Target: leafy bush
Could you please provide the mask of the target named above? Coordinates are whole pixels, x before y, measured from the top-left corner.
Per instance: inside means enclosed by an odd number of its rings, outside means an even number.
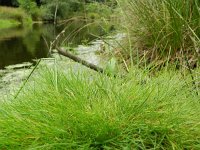
[[[81,11],[83,10],[83,2],[79,0],[67,0],[69,1],[61,0],[42,0],[42,4],[41,9],[43,10],[44,8],[45,14],[44,12],[43,19],[46,20],[53,20],[54,18],[55,13],[56,9],[56,7],[58,8],[57,11],[57,17],[61,19],[63,19],[68,18],[72,16],[74,12]]]
[[[94,18],[98,16],[100,17],[104,17],[108,18],[112,13],[112,12],[111,8],[106,5],[102,3],[102,4],[100,3],[95,2],[87,4],[85,9],[87,14],[89,15],[87,16],[91,16],[91,19],[93,15]]]
[[[41,15],[40,13],[41,13],[39,8],[37,6],[36,2],[32,0],[18,0],[20,7],[26,11],[30,16],[31,14],[32,19],[35,20],[39,20],[39,19]]]
[[[31,11],[37,8],[37,7],[36,3],[31,0],[18,0],[20,7],[24,9],[26,12],[31,13]]]

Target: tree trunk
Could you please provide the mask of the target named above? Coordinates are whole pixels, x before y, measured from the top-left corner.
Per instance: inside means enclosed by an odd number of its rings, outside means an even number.
[[[57,14],[58,8],[58,4],[57,2],[55,11],[54,16],[54,25],[57,24]]]

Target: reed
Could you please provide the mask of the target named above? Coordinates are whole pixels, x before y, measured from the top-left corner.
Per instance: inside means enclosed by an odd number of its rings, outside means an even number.
[[[200,2],[197,0],[190,1],[186,0],[124,0],[126,1],[117,0],[120,7],[123,22],[121,23],[127,34],[129,39],[129,54],[133,55],[133,58],[139,57],[141,61],[148,63],[154,62],[159,63],[162,65],[167,62],[177,63],[177,65],[181,65],[185,64],[185,60],[188,60],[193,67],[197,66],[199,62],[199,58],[200,30],[199,24],[200,22],[199,17],[200,19]],[[132,59],[134,60],[136,61],[137,59]]]

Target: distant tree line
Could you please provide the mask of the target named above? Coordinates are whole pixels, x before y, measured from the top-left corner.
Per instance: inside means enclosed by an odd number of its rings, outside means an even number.
[[[0,5],[5,6],[16,7],[20,7],[24,10],[31,16],[33,20],[44,20],[51,21],[57,19],[63,19],[69,17],[74,14],[78,12],[85,12],[86,10],[89,12],[94,11],[95,13],[97,9],[101,10],[103,11],[107,9],[106,6],[114,6],[109,4],[113,4],[114,0],[0,0]],[[102,5],[98,5],[97,3],[102,3],[106,4],[105,7],[102,7]],[[93,2],[98,2],[93,5],[92,6]],[[97,14],[98,16],[98,11]]]
[[[18,0],[0,0],[0,5],[4,6],[8,6],[17,7],[19,6],[19,4]],[[41,4],[41,0],[35,0],[35,2],[39,7]]]
[[[5,6],[18,6],[18,4],[17,0],[0,0],[0,5]]]
[[[18,0],[0,0],[0,5],[5,6],[11,6],[15,7],[19,6],[19,4]],[[106,0],[86,0],[85,1],[87,3],[96,1],[97,2],[106,2]],[[44,0],[32,0],[36,2],[35,3],[39,6],[44,2],[42,1],[46,1]],[[59,1],[64,1],[62,0],[61,0]],[[84,0],[82,1],[84,2]],[[110,0],[107,0],[108,1]]]

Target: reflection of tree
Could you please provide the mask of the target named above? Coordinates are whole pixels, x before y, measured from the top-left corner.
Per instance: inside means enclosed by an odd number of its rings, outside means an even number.
[[[36,27],[33,27],[33,29],[29,31],[27,35],[26,35],[24,39],[23,37],[23,43],[25,46],[27,50],[32,56],[33,57],[35,56],[35,52],[37,44],[40,42],[40,38],[42,30],[41,32],[40,28]]]
[[[22,38],[14,38],[16,37],[12,38],[8,40],[2,42],[1,40],[0,43],[0,68],[4,67],[4,66],[13,64],[20,63],[24,61],[29,61],[31,57],[27,52],[25,47],[22,43]]]
[[[43,30],[42,34],[44,37],[49,43],[48,43],[49,45],[50,41],[52,41],[56,36],[55,30],[55,26],[52,24],[47,24],[42,26],[42,32]]]
[[[26,36],[27,32],[27,29],[20,27],[15,27],[17,28],[12,28],[4,29],[0,30],[0,40],[13,38],[14,37],[19,37]]]
[[[43,37],[47,40],[48,44],[53,40],[58,33],[59,33],[67,26],[66,30],[65,35],[61,41],[65,40],[66,39],[65,43],[62,44],[67,45],[70,43],[70,46],[76,46],[85,40],[86,41],[90,41],[95,38],[90,34],[90,33],[98,35],[101,34],[101,27],[97,25],[92,25],[87,28],[82,28],[87,24],[83,21],[81,22],[76,21],[68,23],[62,26],[58,26],[56,27],[52,24],[35,25],[31,28],[18,28],[0,31],[0,69],[1,68],[6,65],[14,64],[19,63],[26,61],[31,61],[31,59],[36,58],[46,57],[48,50],[46,45],[45,44]],[[3,34],[1,34],[2,31]]]
[[[4,67],[5,65],[9,65],[19,63],[26,61],[31,61],[31,59],[35,58],[39,58],[47,56],[45,54],[46,52],[44,42],[42,38],[42,33],[43,31],[41,27],[39,26],[33,26],[33,28],[18,28],[6,30],[3,30],[0,32],[5,33],[0,35],[0,68]]]
[[[103,28],[102,25],[96,24],[98,23],[93,23],[89,24],[84,21],[75,21],[70,24],[64,26],[68,26],[67,27],[65,34],[65,43],[63,44],[72,43],[73,43],[74,46],[81,44],[82,44],[83,40],[84,41],[88,42],[92,40],[97,37],[92,36],[94,35],[98,36],[103,35],[106,33]]]

